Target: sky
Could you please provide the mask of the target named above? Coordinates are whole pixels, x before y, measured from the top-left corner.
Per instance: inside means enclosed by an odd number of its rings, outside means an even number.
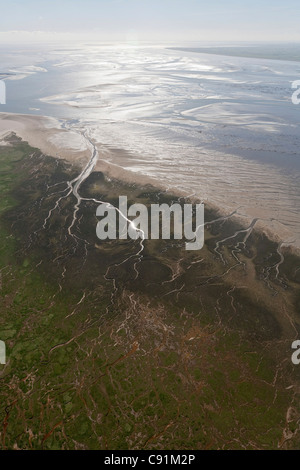
[[[97,39],[105,41],[169,41],[173,42],[186,41],[300,41],[300,0],[140,0],[0,0],[0,43],[11,40],[60,38],[65,37],[73,38]]]

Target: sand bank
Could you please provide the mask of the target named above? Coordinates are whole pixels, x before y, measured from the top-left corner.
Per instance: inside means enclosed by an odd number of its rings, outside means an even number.
[[[46,155],[63,159],[72,164],[84,167],[90,159],[91,152],[80,128],[75,130],[63,128],[63,122],[54,118],[8,113],[0,113],[0,140],[10,133],[14,132],[33,147],[39,148]],[[136,184],[143,185],[149,184],[156,188],[193,199],[193,194],[180,190],[175,186],[166,187],[166,183],[134,171],[130,171],[112,162],[113,156],[109,149],[103,147],[98,142],[97,146],[100,157],[94,171],[101,171],[109,177]],[[300,255],[300,242],[292,232],[274,219],[268,220],[263,212],[256,209],[252,211],[237,210],[234,217],[246,226],[255,218],[259,219],[254,228],[266,234],[268,238],[282,244],[283,249],[288,247]],[[222,207],[218,206],[212,202],[204,199],[205,204],[222,215],[230,214],[232,208],[226,206]],[[123,150],[117,150],[120,155]]]

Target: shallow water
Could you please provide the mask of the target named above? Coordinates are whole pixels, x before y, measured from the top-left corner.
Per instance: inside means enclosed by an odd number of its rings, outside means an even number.
[[[300,174],[300,106],[293,105],[291,83],[300,78],[300,63],[265,59],[222,56],[167,49],[163,47],[138,47],[98,45],[82,45],[69,47],[25,48],[1,48],[1,72],[14,74],[6,79],[7,91],[7,106],[0,106],[0,111],[51,116],[72,121],[74,125],[90,129],[89,136],[112,151],[106,158],[125,168],[151,176],[167,186],[179,188],[204,200],[208,200],[226,209],[238,209],[239,214],[262,219],[286,241],[300,245],[300,216],[299,212],[300,192],[299,178]]]

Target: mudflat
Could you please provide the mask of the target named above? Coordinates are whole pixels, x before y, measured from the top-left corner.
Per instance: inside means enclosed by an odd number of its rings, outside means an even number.
[[[291,344],[299,335],[300,269],[299,259],[292,250],[271,239],[252,225],[244,226],[237,220],[208,206],[205,213],[205,246],[198,252],[186,252],[183,240],[146,240],[141,254],[139,241],[124,240],[100,241],[96,236],[96,198],[116,205],[120,194],[127,196],[129,202],[152,203],[188,202],[188,200],[146,183],[122,180],[97,169],[84,181],[80,189],[82,200],[73,225],[76,200],[68,185],[82,170],[82,159],[72,162],[51,156],[9,133],[0,146],[1,199],[0,251],[1,297],[0,339],[7,343],[7,364],[0,366],[1,405],[1,448],[6,449],[213,449],[243,448],[256,449],[299,448],[299,374],[291,359]]]

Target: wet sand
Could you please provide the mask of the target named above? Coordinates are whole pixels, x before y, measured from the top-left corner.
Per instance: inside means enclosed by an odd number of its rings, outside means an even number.
[[[40,149],[43,153],[56,158],[66,159],[72,163],[80,163],[84,164],[89,158],[89,150],[86,149],[84,140],[77,133],[61,129],[58,121],[53,118],[28,115],[20,115],[8,113],[0,113],[0,135],[1,141],[8,133],[14,132],[25,141],[26,141],[32,146]]]
[[[0,136],[1,140],[10,133],[14,132],[31,146],[39,149],[46,155],[65,160],[71,164],[78,165],[83,168],[88,162],[90,158],[90,150],[86,145],[86,140],[83,135],[84,130],[79,128],[69,129],[63,128],[64,124],[55,118],[7,113],[0,113]],[[164,181],[136,171],[136,166],[124,151],[117,149],[113,150],[103,146],[98,142],[94,143],[98,150],[100,157],[93,171],[101,171],[109,177],[118,179],[127,183],[149,184],[158,189],[185,197],[189,197],[193,200],[193,194],[173,185],[168,186]],[[268,220],[263,207],[257,207],[233,210],[225,201],[223,207],[204,197],[202,201],[206,206],[218,212],[222,215],[227,215],[234,212],[233,219],[247,226],[256,218],[255,229],[265,234],[269,239],[281,244],[282,250],[286,248],[298,255],[300,254],[300,241],[295,234],[272,217]],[[126,162],[126,169],[121,166],[122,162]],[[134,171],[130,171],[131,163]],[[238,201],[238,193],[235,200]],[[251,198],[251,192],[248,197]]]

